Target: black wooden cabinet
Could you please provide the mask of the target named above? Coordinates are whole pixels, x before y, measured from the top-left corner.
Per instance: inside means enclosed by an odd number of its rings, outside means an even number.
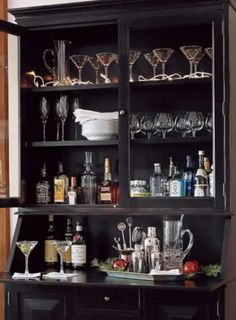
[[[135,224],[146,228],[151,225],[156,226],[161,239],[163,216],[174,218],[184,214],[184,227],[190,228],[194,234],[194,246],[187,258],[199,260],[201,264],[220,263],[222,267],[221,280],[217,286],[206,285],[203,290],[196,279],[190,291],[187,284],[161,284],[143,285],[139,283],[126,283],[103,279],[99,286],[92,280],[81,284],[81,280],[69,281],[57,287],[53,281],[39,284],[24,281],[22,288],[10,278],[6,287],[6,313],[9,320],[48,319],[140,319],[144,320],[161,319],[224,320],[224,284],[236,278],[236,268],[232,258],[230,226],[233,234],[235,229],[234,224],[234,167],[235,157],[233,147],[235,108],[235,91],[232,86],[236,72],[233,62],[236,52],[234,44],[235,24],[235,1],[189,1],[100,0],[80,3],[10,10],[20,27],[14,26],[15,35],[19,30],[20,42],[20,115],[21,125],[20,136],[21,181],[23,198],[19,204],[19,216],[7,269],[10,274],[23,269],[23,256],[14,245],[16,240],[33,239],[39,241],[30,258],[30,271],[45,271],[43,242],[45,237],[48,214],[54,214],[58,239],[63,238],[67,216],[73,216],[73,225],[78,219],[83,221],[88,235],[88,260],[94,258],[105,259],[116,254],[112,248],[114,237],[117,233],[117,224],[129,215],[134,216]],[[94,155],[94,170],[100,182],[103,177],[103,164],[105,156],[111,158],[113,178],[118,179],[120,190],[119,204],[113,205],[87,205],[79,204],[72,206],[65,204],[36,205],[35,188],[43,161],[47,164],[50,182],[56,173],[58,160],[62,161],[67,175],[80,177],[83,170],[84,151],[92,151]],[[182,171],[185,167],[186,154],[191,154],[196,162],[198,150],[204,150],[213,164],[214,194],[206,197],[130,197],[130,180],[149,180],[155,162],[160,162],[166,176],[169,157],[173,156]],[[104,77],[99,78],[100,84],[95,84],[95,73],[89,64],[85,65],[82,72],[83,81],[94,82],[81,85],[69,85],[55,86],[34,82],[34,73],[42,78],[44,82],[51,81],[51,76],[43,62],[43,53],[46,48],[52,48],[55,39],[68,41],[67,55],[79,54],[94,55],[99,52],[115,52],[119,58],[109,66],[108,73],[111,83],[104,83]],[[141,119],[145,114],[154,117],[158,113],[167,112],[177,119],[192,111],[202,113],[204,125],[193,138],[190,133],[186,136],[177,130],[168,131],[165,136],[152,134],[150,140],[142,130],[135,133],[135,139],[131,139],[130,116],[134,114]],[[119,112],[119,133],[117,139],[97,141],[86,140],[82,135],[80,126],[75,139],[75,125],[72,113],[72,100],[79,96],[81,108],[104,112]],[[165,72],[170,78],[153,80],[152,65],[146,60],[144,54],[156,48],[170,48],[175,50],[165,66]],[[212,58],[205,55],[197,66],[200,75],[206,73],[211,76],[188,77],[189,62],[179,48],[184,45],[197,45],[203,48],[212,47]],[[69,112],[65,124],[65,141],[56,140],[55,102],[62,93],[69,98]],[[51,104],[46,130],[46,142],[42,138],[42,125],[39,107],[41,97],[46,97]],[[129,50],[136,50],[141,53],[132,70],[133,82],[129,78]],[[77,78],[77,70],[68,58],[69,77]],[[208,114],[212,114],[212,132],[206,129],[205,122]],[[157,74],[163,72],[160,62],[157,67]],[[235,319],[229,312],[228,320]]]

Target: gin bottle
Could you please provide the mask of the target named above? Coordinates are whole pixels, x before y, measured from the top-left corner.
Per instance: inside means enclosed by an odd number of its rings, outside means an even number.
[[[163,196],[163,189],[162,178],[161,167],[160,163],[154,163],[154,171],[153,175],[150,176],[150,196],[153,197]]]
[[[188,197],[192,197],[194,194],[194,169],[192,163],[192,157],[189,155],[187,155],[186,158],[186,168],[183,173],[183,196]]]
[[[183,195],[183,181],[182,176],[179,171],[177,167],[175,167],[175,173],[173,177],[170,182],[170,197],[182,197]]]
[[[209,189],[208,176],[206,171],[204,167],[204,159],[205,153],[203,150],[199,150],[198,152],[199,158],[199,165],[196,174],[195,179],[194,192],[194,196],[197,197],[202,197],[209,196]]]
[[[96,176],[92,170],[91,171],[92,163],[92,152],[85,152],[85,162],[84,167],[85,165],[85,170],[81,177],[81,185],[83,192],[83,203],[92,205],[96,203],[96,190],[97,186],[96,181]]]

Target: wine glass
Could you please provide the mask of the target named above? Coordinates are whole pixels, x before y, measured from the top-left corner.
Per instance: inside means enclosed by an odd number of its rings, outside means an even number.
[[[46,139],[46,125],[48,117],[49,111],[49,104],[48,100],[44,97],[43,96],[40,100],[40,110],[42,122],[43,128],[43,141],[47,140]]]
[[[80,102],[78,97],[74,97],[72,101],[72,112],[73,118],[75,121],[76,116],[75,118],[74,113],[75,110],[80,108]],[[78,123],[76,122],[74,122],[75,128],[75,140],[79,139],[78,138]]]
[[[213,59],[213,54],[212,47],[209,47],[205,48],[205,51],[210,58],[211,59]]]
[[[31,276],[32,274],[29,273],[28,260],[29,262],[29,256],[32,251],[37,244],[39,242],[37,241],[24,240],[22,241],[17,241],[16,244],[23,254],[24,254],[25,258],[25,270],[23,274],[26,278]]]
[[[140,132],[141,128],[140,130],[140,123],[137,115],[133,114],[131,114],[130,119],[130,124],[129,128],[130,128],[131,137],[132,141],[134,139],[134,135],[139,132]]]
[[[64,128],[65,122],[67,118],[68,114],[68,99],[66,95],[62,95],[57,99],[56,106],[56,112],[59,120],[60,118],[61,122],[62,128],[62,133],[61,140],[64,141]]]
[[[88,56],[86,55],[73,55],[69,57],[70,59],[74,64],[78,70],[79,72],[79,77],[77,81],[76,81],[79,85],[82,84],[82,70],[85,64],[88,60]]]
[[[162,113],[157,113],[154,119],[154,127],[156,130],[156,132],[161,132],[163,138],[166,138],[166,133],[171,131],[172,130],[173,130],[174,125],[174,121],[172,116],[170,113],[166,113],[160,112]]]
[[[165,67],[166,63],[174,52],[174,49],[168,48],[156,48],[158,49],[153,49],[153,52],[157,57],[161,63],[162,67],[162,78],[160,79],[164,80],[168,78],[168,76],[165,72]]]
[[[105,72],[104,79],[105,77],[105,83],[111,83],[111,82],[108,76],[108,68],[112,62],[116,60],[117,59],[117,55],[115,53],[111,52],[100,52],[102,53],[97,53],[96,56],[103,66],[104,66]]]
[[[202,50],[201,51],[200,50],[194,58],[192,62],[193,62],[193,66],[194,72],[192,76],[196,78],[198,78],[199,76],[198,77],[199,72],[197,70],[198,65],[200,61],[201,61],[205,54],[205,52],[206,51]],[[204,72],[201,72],[200,75],[201,76],[199,77],[204,77]]]
[[[212,113],[208,113],[208,114],[205,120],[205,127],[208,132],[212,132],[213,122]]]
[[[130,50],[129,53],[129,81],[132,82],[134,81],[133,78],[132,72],[134,63],[137,61],[141,54],[141,52],[137,50]]]
[[[157,80],[155,79],[156,75],[156,70],[157,66],[159,63],[160,62],[158,57],[152,52],[148,53],[145,53],[144,56],[148,62],[149,62],[152,67],[153,71],[153,77],[149,80]]]
[[[175,119],[174,130],[177,132],[181,132],[182,137],[185,138],[187,133],[191,132],[190,127],[186,125],[186,118],[185,120],[184,116],[177,115]]]
[[[140,130],[143,134],[147,135],[148,139],[150,139],[152,134],[153,134],[155,130],[154,125],[153,117],[149,115],[145,115],[141,118],[140,123]]]
[[[66,240],[59,240],[54,242],[54,247],[55,245],[58,255],[59,253],[60,259],[60,272],[57,274],[61,277],[65,277],[66,275],[64,271],[63,265],[64,257],[65,252],[68,250],[72,243],[72,241]]]
[[[101,61],[97,58],[99,57],[95,57],[89,56],[88,59],[89,62],[92,67],[95,71],[95,78],[96,76],[95,80],[96,78],[95,83],[98,84],[99,84],[99,70],[101,69],[102,65]]]
[[[201,46],[195,45],[188,45],[184,46],[181,46],[180,49],[181,51],[188,60],[189,62],[190,67],[189,78],[191,78],[193,73],[193,62],[196,56],[201,52],[202,48]]]
[[[184,116],[186,123],[186,128],[188,128],[192,134],[192,137],[196,138],[196,132],[201,130],[204,126],[204,118],[202,113],[201,112],[189,111],[190,112],[186,112],[185,117]]]

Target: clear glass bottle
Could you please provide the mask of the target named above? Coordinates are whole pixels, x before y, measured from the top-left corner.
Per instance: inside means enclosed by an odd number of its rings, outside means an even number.
[[[160,240],[157,238],[156,227],[148,227],[148,232],[147,236],[144,241],[145,259],[146,266],[147,270],[147,272],[150,272],[151,270],[151,255],[154,250],[154,248],[158,248],[160,252]]]
[[[66,225],[64,236],[65,240],[73,241],[73,231],[72,218],[67,216]],[[67,268],[71,267],[71,245],[68,250],[64,253],[64,263]]]
[[[74,269],[78,269],[82,267],[85,267],[87,262],[86,253],[87,249],[86,246],[86,242],[82,224],[78,221],[76,223],[76,229],[75,233],[73,237],[73,241],[71,247],[71,260],[72,266]]]
[[[169,196],[170,190],[170,182],[174,175],[175,171],[175,169],[173,159],[172,157],[169,157],[169,167],[168,176],[166,180],[164,190],[164,194],[165,196]]]
[[[199,163],[195,178],[194,191],[194,196],[197,197],[204,197],[209,195],[209,186],[207,173],[204,168],[204,159],[205,153],[203,150],[199,150],[198,153],[199,159]]]
[[[194,171],[192,160],[192,156],[188,155],[186,157],[186,167],[183,173],[183,196],[188,197],[192,197],[194,194],[194,180],[195,176]]]
[[[50,266],[52,267],[56,265],[58,261],[58,257],[56,248],[54,244],[55,240],[56,240],[55,235],[55,227],[54,216],[50,214],[48,217],[48,221],[47,230],[44,242],[44,262],[46,266]]]
[[[150,197],[156,197],[163,196],[163,189],[162,178],[161,167],[160,163],[154,163],[154,171],[153,175],[150,176]]]
[[[63,165],[61,161],[59,161],[58,164],[58,172],[56,176],[54,178],[54,203],[66,203],[67,201],[67,193],[69,185],[69,180],[68,176],[64,173]]]
[[[81,185],[83,192],[83,203],[92,205],[96,203],[96,193],[97,185],[96,180],[96,176],[93,171],[92,173],[91,167],[93,166],[92,161],[92,152],[85,152],[85,162],[84,167],[85,165],[85,170],[81,177]]]
[[[104,179],[102,182],[98,187],[98,203],[101,204],[110,204],[114,203],[115,199],[113,199],[114,195],[113,188],[116,186],[114,186],[112,181],[111,166],[110,160],[109,158],[105,158],[104,165]]]
[[[36,203],[39,204],[47,204],[51,202],[51,189],[50,184],[47,178],[47,172],[46,165],[44,162],[41,171],[41,175],[40,179],[36,184]]]
[[[170,197],[182,197],[183,195],[183,181],[182,176],[177,167],[174,167],[174,171],[175,171],[174,175],[170,182]]]

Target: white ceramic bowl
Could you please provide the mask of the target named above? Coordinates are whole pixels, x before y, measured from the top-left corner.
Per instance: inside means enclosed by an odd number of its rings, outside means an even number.
[[[88,121],[82,125],[82,136],[86,137],[89,140],[105,140],[116,139],[118,135],[118,120],[113,119],[103,120],[99,120],[92,120]]]

